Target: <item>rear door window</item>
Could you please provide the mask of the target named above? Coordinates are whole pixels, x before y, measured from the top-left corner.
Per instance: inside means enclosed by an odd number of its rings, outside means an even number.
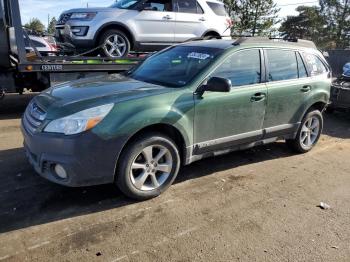
[[[268,63],[268,79],[270,82],[275,81],[281,81],[286,80],[297,79],[299,74],[298,71],[298,66],[295,51],[289,50],[284,50],[270,49],[266,51]]]
[[[231,80],[232,86],[240,86],[256,84],[261,82],[261,68],[260,51],[257,49],[252,49],[250,50],[241,51],[232,55],[222,64],[215,70],[212,76],[225,78]]]
[[[153,11],[170,12],[174,11],[173,10],[172,1],[170,0],[150,0],[145,2],[144,7],[148,9],[146,10]]]
[[[196,0],[176,0],[175,3],[176,8],[177,12],[184,13],[203,14],[203,11]]]
[[[321,60],[320,58],[313,54],[306,54],[305,57],[306,62],[308,67],[311,74],[311,76],[315,76],[324,74],[328,73],[328,69],[327,68]]]
[[[211,2],[207,2],[208,5],[216,15],[221,16],[227,16],[227,14],[224,4],[217,3]]]

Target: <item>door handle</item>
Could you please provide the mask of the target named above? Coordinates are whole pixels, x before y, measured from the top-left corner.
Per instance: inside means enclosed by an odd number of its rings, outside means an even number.
[[[162,18],[165,20],[171,20],[173,18],[169,15],[167,15]]]
[[[266,98],[266,94],[264,93],[258,93],[254,94],[251,98],[251,102],[258,102],[264,100]]]
[[[199,21],[205,21],[207,20],[203,17],[199,18]]]
[[[303,86],[300,90],[300,91],[305,93],[311,91],[311,86],[310,85],[307,85]]]

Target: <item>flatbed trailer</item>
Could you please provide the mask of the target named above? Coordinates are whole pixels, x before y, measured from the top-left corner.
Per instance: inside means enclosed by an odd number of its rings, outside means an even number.
[[[85,77],[94,76],[98,74],[104,74],[117,73],[129,70],[144,59],[139,57],[118,59],[99,57],[71,56],[66,55],[52,56],[42,56],[33,45],[34,53],[30,57],[26,51],[25,40],[28,36],[22,26],[20,11],[18,0],[0,0],[0,97],[7,93],[23,93],[25,88],[34,91],[41,91],[59,82],[63,82]]]

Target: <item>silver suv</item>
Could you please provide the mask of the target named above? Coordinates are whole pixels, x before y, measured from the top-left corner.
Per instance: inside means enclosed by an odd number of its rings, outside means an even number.
[[[231,20],[228,15],[222,2],[215,0],[118,0],[111,7],[104,8],[73,9],[64,12],[60,17],[56,27],[56,38],[61,41],[68,41],[74,44],[80,50],[89,50],[97,47],[101,47],[101,54],[105,56],[118,58],[127,56],[131,50],[141,52],[152,51],[156,51],[173,44],[183,42],[193,38],[201,37],[208,38],[225,38],[230,37],[230,28],[232,24]]]

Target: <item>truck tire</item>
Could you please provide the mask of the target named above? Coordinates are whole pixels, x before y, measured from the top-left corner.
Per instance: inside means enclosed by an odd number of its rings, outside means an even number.
[[[122,58],[128,56],[131,47],[130,42],[130,41],[123,31],[122,33],[122,31],[115,29],[110,29],[103,33],[104,34],[100,37],[99,46],[101,46],[101,56],[105,57],[118,58]]]
[[[321,135],[323,127],[323,118],[322,113],[318,110],[313,110],[308,112],[307,112],[302,121],[298,131],[295,139],[291,140],[286,140],[287,144],[297,153],[305,153],[310,151],[317,143]]]
[[[170,138],[159,133],[150,133],[142,136],[128,145],[121,155],[117,170],[116,179],[116,183],[119,189],[128,197],[138,200],[144,200],[156,197],[166,190],[174,181],[179,171],[181,161],[178,148],[176,145]]]

